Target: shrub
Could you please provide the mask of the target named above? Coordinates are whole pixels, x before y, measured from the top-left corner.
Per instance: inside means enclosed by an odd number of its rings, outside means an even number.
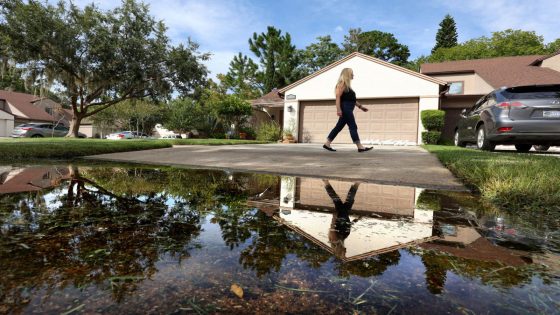
[[[441,132],[437,131],[429,131],[425,132],[422,132],[422,139],[425,145],[426,144],[437,144],[440,138],[441,134]]]
[[[429,131],[437,131],[441,132],[443,128],[444,124],[444,122],[445,112],[441,110],[425,110],[421,112],[421,117],[422,123],[425,129]]]
[[[257,129],[256,134],[256,139],[259,141],[270,141],[272,142],[277,141],[281,139],[282,133],[280,126],[274,121],[270,121],[272,122],[265,122],[260,125]]]
[[[247,137],[247,139],[256,139],[256,133],[255,129],[249,126],[243,126],[239,128],[239,132],[243,132],[246,133]]]

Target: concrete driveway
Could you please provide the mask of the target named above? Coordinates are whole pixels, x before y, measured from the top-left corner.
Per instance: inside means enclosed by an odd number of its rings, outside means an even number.
[[[375,146],[373,151],[358,153],[354,145],[333,145],[337,152],[325,151],[319,144],[252,144],[250,145],[203,146],[196,145],[178,146],[171,148],[100,155],[85,157],[89,159],[163,165],[169,165],[183,167],[271,173],[275,174],[327,178],[343,180],[371,182],[382,184],[399,185],[436,189],[457,190],[468,190],[435,157],[419,147],[387,146]]]

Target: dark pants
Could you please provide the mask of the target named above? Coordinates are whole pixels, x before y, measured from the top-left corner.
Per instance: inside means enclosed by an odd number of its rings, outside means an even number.
[[[332,130],[327,137],[328,140],[332,142],[336,137],[340,131],[344,128],[345,125],[349,125],[348,126],[353,143],[357,144],[361,142],[360,141],[357,130],[357,125],[354,118],[353,111],[355,106],[355,102],[343,102],[341,105],[342,115],[335,126]]]

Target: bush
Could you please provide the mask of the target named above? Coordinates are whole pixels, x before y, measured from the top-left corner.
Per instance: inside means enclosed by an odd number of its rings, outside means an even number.
[[[265,122],[260,125],[257,129],[256,134],[256,139],[259,141],[269,141],[274,142],[280,140],[282,135],[282,131],[279,125],[274,121],[270,121],[272,122]]]
[[[429,131],[425,132],[422,132],[422,139],[424,144],[437,144],[441,136],[441,132],[437,131]]]
[[[255,129],[249,126],[243,126],[239,128],[239,132],[241,133],[242,132],[246,133],[247,137],[247,139],[256,139],[256,133]]]
[[[441,110],[425,110],[421,112],[421,117],[422,123],[425,129],[429,131],[437,131],[441,132],[443,130],[444,122],[445,112]]]

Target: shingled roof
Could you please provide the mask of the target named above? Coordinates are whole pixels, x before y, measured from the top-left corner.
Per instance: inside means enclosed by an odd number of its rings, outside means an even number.
[[[13,112],[13,114],[7,107],[6,111],[18,118],[28,119],[42,121],[48,121],[50,122],[55,120],[54,117],[49,114],[42,109],[33,105],[36,102],[41,100],[42,98],[34,95],[23,93],[1,90],[0,91],[0,99],[4,100],[16,108],[21,114]]]
[[[429,63],[421,65],[421,73],[428,75],[447,74],[475,72],[494,88],[505,86],[532,85],[537,84],[560,84],[560,72],[547,68],[535,66],[535,62],[549,56],[537,55],[532,55],[528,56],[501,57],[495,58],[453,61],[438,63]]]
[[[253,106],[264,106],[283,107],[284,105],[284,100],[279,94],[278,90],[275,88],[270,92],[257,99],[253,100],[250,101]]]

